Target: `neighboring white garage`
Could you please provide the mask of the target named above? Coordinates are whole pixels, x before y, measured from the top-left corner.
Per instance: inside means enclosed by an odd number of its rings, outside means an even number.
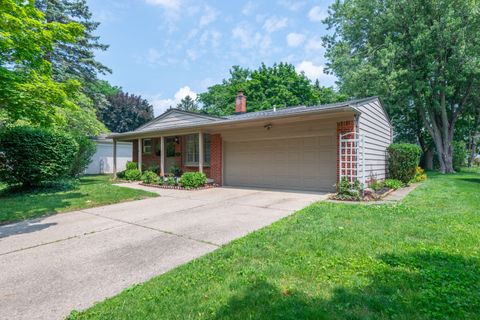
[[[96,151],[93,157],[91,162],[85,171],[85,174],[108,174],[113,173],[113,140],[105,138],[105,136],[100,136],[94,139],[96,144]],[[117,142],[117,170],[122,171],[126,169],[126,164],[128,161],[132,161],[132,142]]]

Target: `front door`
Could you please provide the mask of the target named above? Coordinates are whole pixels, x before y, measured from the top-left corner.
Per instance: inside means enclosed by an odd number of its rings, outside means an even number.
[[[176,143],[174,137],[169,137],[165,139],[165,151],[166,155],[165,160],[165,174],[169,174],[171,170],[176,164],[175,151],[175,147]]]

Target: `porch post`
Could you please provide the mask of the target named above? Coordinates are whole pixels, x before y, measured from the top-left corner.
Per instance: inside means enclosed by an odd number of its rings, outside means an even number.
[[[160,149],[160,174],[163,178],[165,175],[165,137],[161,135],[160,140],[161,144]]]
[[[117,143],[116,139],[113,139],[113,174],[115,180],[117,177]]]
[[[202,172],[203,174],[204,158],[204,137],[202,132],[200,130],[199,135],[199,172]]]
[[[138,155],[138,168],[141,172],[142,170],[142,153],[143,151],[142,140],[140,137],[138,140],[138,149],[137,147]]]

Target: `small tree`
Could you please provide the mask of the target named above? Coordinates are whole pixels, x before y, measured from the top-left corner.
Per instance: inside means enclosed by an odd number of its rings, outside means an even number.
[[[68,133],[57,132],[44,129],[27,127],[14,127],[5,129],[0,134],[0,154],[2,154],[2,160],[0,166],[0,180],[10,184],[15,184],[19,183],[26,187],[32,187],[46,181],[54,181],[68,176],[71,172],[72,164],[79,149],[77,142]]]

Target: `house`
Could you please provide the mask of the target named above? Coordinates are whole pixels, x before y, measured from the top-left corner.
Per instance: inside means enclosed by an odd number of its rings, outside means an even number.
[[[392,126],[380,100],[376,97],[324,105],[291,107],[255,112],[247,112],[247,102],[244,94],[240,91],[236,98],[236,113],[230,116],[220,117],[171,109],[134,131],[111,135],[115,142],[128,141],[133,143],[133,159],[145,168],[158,168],[161,175],[168,174],[176,165],[184,171],[202,171],[219,185],[232,186],[327,191],[334,190],[334,186],[340,178],[357,179],[364,183],[370,178],[381,179],[386,178],[386,149],[392,141]]]
[[[96,146],[96,150],[89,165],[85,170],[85,174],[101,174],[114,173],[113,166],[114,168],[113,151],[113,139],[106,137],[108,136],[104,134],[93,138]],[[117,170],[125,170],[127,161],[132,161],[132,142],[119,142],[116,143]]]

